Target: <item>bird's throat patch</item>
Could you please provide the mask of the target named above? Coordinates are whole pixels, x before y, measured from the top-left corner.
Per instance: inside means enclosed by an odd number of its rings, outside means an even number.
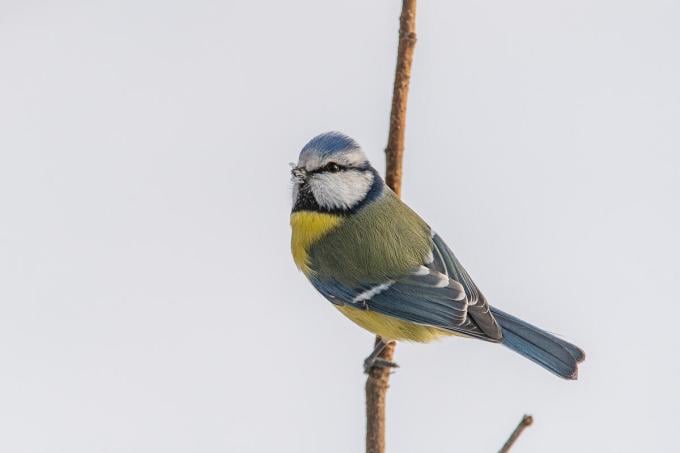
[[[291,214],[290,222],[292,227],[291,248],[294,260],[298,268],[306,274],[310,274],[309,261],[309,251],[310,247],[342,222],[343,218],[342,216],[334,214],[310,211],[298,211]]]

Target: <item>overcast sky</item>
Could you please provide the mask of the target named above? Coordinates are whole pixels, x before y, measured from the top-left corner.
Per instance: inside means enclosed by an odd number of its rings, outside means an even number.
[[[290,163],[309,138],[321,132],[340,129],[360,142],[377,168],[383,170],[400,1],[76,1],[0,0],[0,451],[17,453],[166,452],[352,452],[363,450],[364,421],[362,360],[371,350],[372,337],[341,316],[298,273],[289,255]],[[524,412],[534,414],[535,423],[518,442],[516,452],[663,451],[676,447],[680,412],[680,341],[677,334],[680,239],[680,4],[676,1],[421,1],[408,119],[404,197],[448,242],[493,304],[574,342],[589,354],[577,382],[563,381],[501,346],[455,338],[430,345],[399,345],[388,405],[388,451],[496,452]]]

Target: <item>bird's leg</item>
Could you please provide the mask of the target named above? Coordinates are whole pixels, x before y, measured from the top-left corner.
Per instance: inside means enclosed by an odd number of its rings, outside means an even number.
[[[373,367],[384,368],[396,368],[400,366],[396,363],[379,357],[388,344],[395,342],[393,341],[384,341],[381,337],[376,344],[372,352],[364,361],[364,371],[367,375]]]

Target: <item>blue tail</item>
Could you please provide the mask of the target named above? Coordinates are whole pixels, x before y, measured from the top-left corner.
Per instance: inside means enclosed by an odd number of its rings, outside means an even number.
[[[507,347],[547,369],[557,375],[566,379],[577,379],[578,371],[578,364],[585,359],[585,354],[581,349],[574,345],[558,338],[553,335],[523,321],[498,309],[491,307],[491,312],[501,327],[503,336],[502,343]]]

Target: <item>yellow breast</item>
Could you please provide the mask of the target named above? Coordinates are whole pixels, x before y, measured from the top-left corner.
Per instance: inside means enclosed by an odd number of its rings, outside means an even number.
[[[291,244],[292,254],[297,267],[306,274],[310,274],[309,261],[309,248],[317,241],[342,222],[342,217],[338,215],[308,211],[299,211],[291,214],[290,220],[292,229]]]

